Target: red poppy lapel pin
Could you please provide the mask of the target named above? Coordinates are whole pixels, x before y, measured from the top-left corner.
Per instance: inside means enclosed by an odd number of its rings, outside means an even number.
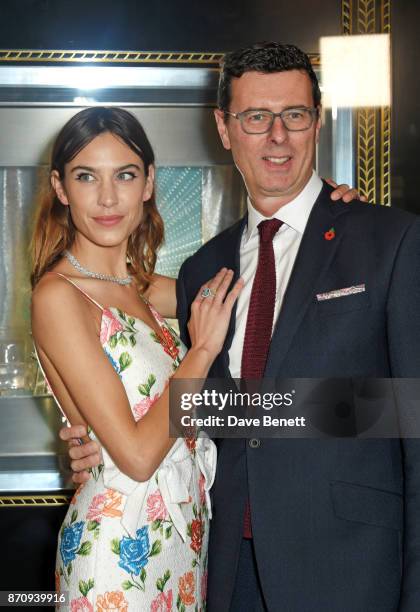
[[[330,241],[334,239],[336,234],[335,231],[334,227],[331,227],[329,230],[324,233],[324,239],[328,241]]]

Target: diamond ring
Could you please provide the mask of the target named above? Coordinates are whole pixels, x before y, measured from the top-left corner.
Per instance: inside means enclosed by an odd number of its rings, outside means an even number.
[[[204,287],[201,293],[201,297],[203,298],[207,298],[209,297],[214,298],[216,294],[216,291],[213,290],[209,287]]]

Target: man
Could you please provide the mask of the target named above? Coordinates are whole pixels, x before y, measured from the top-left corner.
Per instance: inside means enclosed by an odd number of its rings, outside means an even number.
[[[214,364],[211,377],[237,377],[418,377],[420,370],[420,223],[416,217],[400,210],[330,201],[331,190],[312,170],[320,127],[320,90],[307,56],[294,46],[265,43],[227,54],[222,68],[216,122],[224,148],[230,149],[250,195],[247,216],[208,243],[182,265],[178,285],[178,313],[183,340],[189,342],[186,327],[189,307],[200,286],[223,266],[234,269],[246,281],[222,352]],[[272,612],[417,612],[420,608],[420,445],[417,440],[378,439],[224,440],[219,441],[218,467],[213,492],[213,512],[209,556],[208,608],[211,612],[268,610]]]

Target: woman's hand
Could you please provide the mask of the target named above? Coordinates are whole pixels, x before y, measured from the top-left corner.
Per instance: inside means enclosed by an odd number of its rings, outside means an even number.
[[[367,198],[364,196],[359,194],[358,190],[356,188],[352,188],[346,184],[342,184],[338,185],[333,179],[329,178],[325,180],[328,184],[334,188],[334,190],[330,196],[333,201],[341,199],[346,203],[348,203],[355,199],[360,201],[367,202]]]
[[[221,351],[227,333],[233,306],[243,287],[243,281],[240,277],[228,293],[233,277],[233,271],[222,267],[215,277],[201,287],[191,306],[191,315],[188,326],[192,349],[207,351],[212,362]],[[207,297],[203,297],[203,292],[206,288],[211,294]]]

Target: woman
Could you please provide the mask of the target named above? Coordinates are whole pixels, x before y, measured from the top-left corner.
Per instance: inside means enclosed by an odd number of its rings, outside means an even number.
[[[60,532],[57,559],[57,588],[70,593],[71,610],[139,610],[204,609],[209,518],[211,513],[208,491],[214,476],[216,457],[214,444],[208,439],[189,440],[168,438],[168,382],[171,377],[202,378],[221,349],[233,305],[243,285],[239,280],[229,292],[233,273],[223,268],[196,296],[189,325],[192,347],[188,352],[155,308],[172,315],[174,308],[173,288],[168,280],[153,275],[157,249],[163,238],[163,225],[154,201],[154,153],[138,120],[125,110],[114,108],[89,108],[78,113],[63,127],[53,147],[49,190],[39,210],[33,238],[32,309],[32,328],[39,359],[60,408],[71,425],[89,425],[91,438],[97,437],[103,448],[103,463],[88,482],[77,490]]]

